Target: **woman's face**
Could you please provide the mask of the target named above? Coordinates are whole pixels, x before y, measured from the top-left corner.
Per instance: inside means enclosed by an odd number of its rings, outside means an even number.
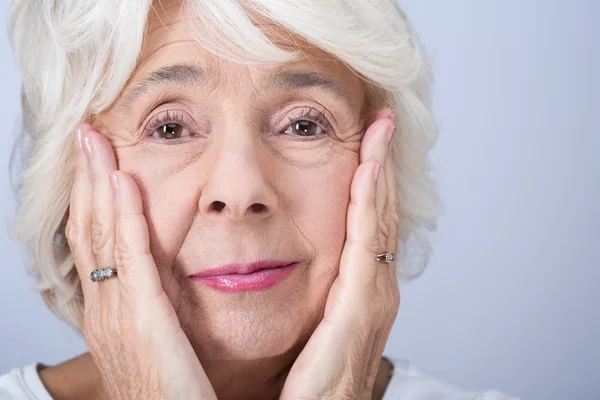
[[[164,2],[166,12],[149,20],[148,37],[135,73],[114,106],[93,120],[93,126],[108,139],[114,148],[120,169],[132,175],[140,187],[150,231],[151,246],[164,288],[176,310],[183,328],[202,360],[249,360],[297,353],[320,321],[330,286],[337,273],[345,234],[345,220],[351,180],[358,163],[358,154],[364,127],[360,117],[365,95],[360,79],[340,63],[323,53],[311,50],[307,59],[273,68],[251,68],[220,59],[206,51],[192,39],[177,7]],[[193,279],[189,275],[231,263],[246,263],[259,260],[283,260],[297,263],[291,274],[273,286],[262,290],[223,291]]]

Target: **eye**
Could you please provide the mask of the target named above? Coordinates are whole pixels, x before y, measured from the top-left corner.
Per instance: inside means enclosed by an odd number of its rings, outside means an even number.
[[[191,117],[186,112],[179,110],[165,110],[152,117],[145,128],[146,135],[157,141],[176,143],[183,139],[187,136],[191,136],[189,126],[195,126]]]
[[[170,123],[161,126],[154,130],[153,134],[157,134],[160,139],[170,140],[179,138],[185,135],[188,129],[179,124],[175,123]]]
[[[290,133],[295,136],[306,137],[310,137],[318,135],[322,129],[315,123],[311,121],[305,120],[300,120],[293,123],[284,133]]]
[[[329,122],[323,113],[315,110],[307,110],[298,117],[296,118],[289,118],[290,126],[283,132],[299,138],[314,138],[328,133],[330,128]],[[308,139],[300,139],[304,141]]]

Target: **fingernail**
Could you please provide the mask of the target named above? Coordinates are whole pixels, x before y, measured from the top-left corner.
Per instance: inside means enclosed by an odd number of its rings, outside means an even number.
[[[119,187],[119,184],[118,177],[115,173],[111,173],[110,175],[109,173],[109,179],[111,187],[113,191],[113,194],[116,195],[118,191]]]
[[[382,166],[378,163],[377,163],[374,169],[374,181],[377,182],[380,172],[380,167]]]
[[[396,130],[396,128],[393,124],[392,126],[388,127],[388,130],[386,134],[386,143],[389,145],[394,134]]]
[[[84,147],[86,152],[88,156],[92,156],[92,147],[91,138],[87,135],[85,135],[84,138],[84,142],[85,146]]]
[[[82,139],[83,133],[82,131],[79,127],[75,132],[76,145],[76,149],[78,152],[82,150],[83,148],[83,137]]]

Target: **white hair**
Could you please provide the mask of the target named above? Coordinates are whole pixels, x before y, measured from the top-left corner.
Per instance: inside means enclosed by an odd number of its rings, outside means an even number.
[[[83,299],[79,277],[64,237],[65,219],[72,185],[74,152],[72,133],[78,124],[107,109],[118,97],[135,68],[145,35],[148,16],[153,8],[152,0],[14,0],[9,13],[9,34],[22,77],[23,139],[29,139],[17,190],[18,209],[13,226],[13,237],[25,244],[29,252],[31,272],[46,303],[59,317],[81,331],[83,324]],[[267,33],[256,21],[260,18],[335,56],[364,80],[373,96],[371,108],[387,107],[395,108],[397,130],[393,144],[397,162],[397,185],[401,208],[399,233],[398,272],[401,278],[410,279],[422,274],[431,253],[427,232],[434,230],[441,206],[436,186],[430,176],[429,152],[437,138],[437,128],[431,113],[429,93],[430,72],[426,57],[403,12],[395,0],[354,0],[334,1],[312,0],[186,0],[185,5],[202,21],[197,26],[197,41],[215,55],[233,61],[250,64],[279,63],[298,59],[302,54],[278,47],[269,40]]]

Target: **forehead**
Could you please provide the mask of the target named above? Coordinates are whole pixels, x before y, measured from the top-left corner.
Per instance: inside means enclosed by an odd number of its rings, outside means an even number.
[[[267,36],[271,42],[282,49],[298,51],[303,55],[300,60],[268,66],[254,66],[250,69],[245,65],[226,60],[213,54],[194,38],[190,26],[200,23],[198,16],[189,14],[188,10],[177,0],[164,0],[154,5],[148,19],[147,33],[135,72],[131,81],[138,81],[163,67],[171,65],[192,64],[200,66],[215,84],[221,84],[234,82],[239,83],[241,74],[249,78],[252,82],[261,80],[261,76],[274,74],[278,71],[285,70],[315,72],[331,78],[342,88],[350,103],[357,107],[363,104],[364,90],[364,82],[359,76],[330,54],[310,44],[298,37],[267,21],[255,23]]]

